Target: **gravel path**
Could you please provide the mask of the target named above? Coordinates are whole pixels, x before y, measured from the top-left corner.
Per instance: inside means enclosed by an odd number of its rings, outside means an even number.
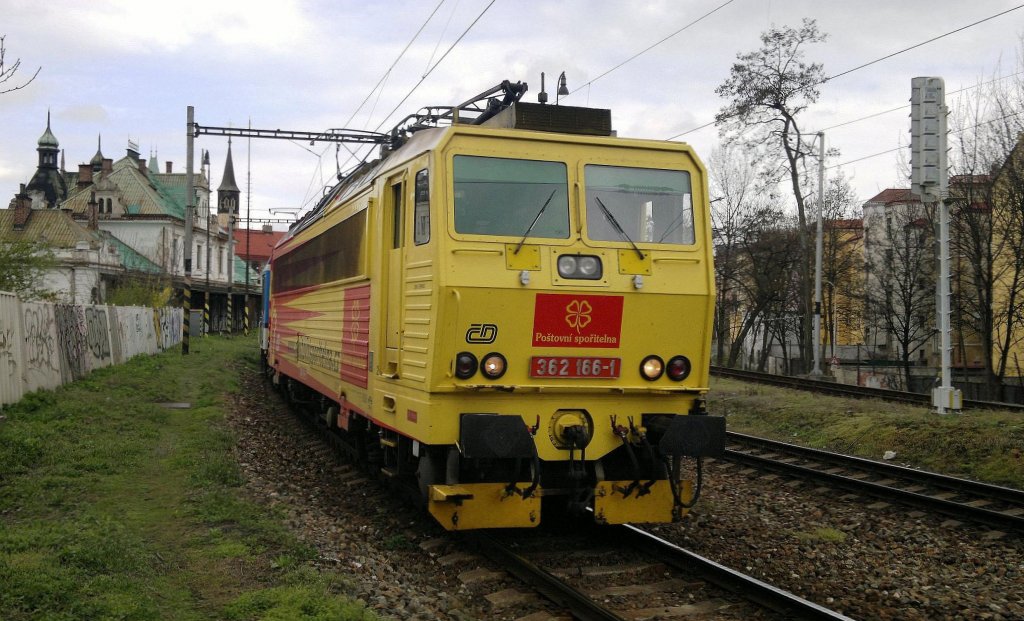
[[[885,507],[865,499],[839,497],[841,492],[794,484],[773,476],[756,478],[717,462],[707,468],[703,500],[683,524],[653,527],[657,533],[703,555],[858,619],[901,619],[999,620],[1024,619],[1024,544],[1019,536],[999,534],[893,506]],[[449,544],[436,545],[445,531],[376,483],[335,459],[330,448],[286,410],[277,395],[256,375],[243,376],[243,392],[227,417],[239,440],[236,452],[245,477],[248,496],[283,513],[289,529],[319,550],[320,565],[345,568],[351,580],[350,594],[384,617],[405,620],[454,619],[516,619],[514,610],[496,612],[482,596],[457,578],[467,567],[462,563],[445,564],[439,555],[452,551]]]

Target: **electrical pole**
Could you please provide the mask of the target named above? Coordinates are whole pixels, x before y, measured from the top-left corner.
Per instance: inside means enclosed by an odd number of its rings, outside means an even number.
[[[813,365],[812,376],[822,376],[821,361],[821,323],[822,289],[823,237],[824,180],[825,151],[824,146],[824,132],[820,130],[817,134],[819,142],[818,199],[815,265],[815,296],[812,335],[814,349],[813,354]]]
[[[212,328],[210,312],[210,305],[211,291],[210,287],[211,257],[210,234],[211,221],[210,204],[209,195],[212,195],[212,181],[210,165],[209,151],[204,151],[203,165],[208,186],[208,194],[207,203],[204,215],[206,232],[206,248],[205,277],[206,285],[204,297],[204,336],[208,335]]]
[[[245,294],[244,298],[245,302],[243,330],[244,335],[248,336],[249,332],[249,287],[250,283],[249,274],[250,263],[251,259],[250,246],[251,224],[250,219],[251,197],[251,137],[247,139],[247,187],[246,191],[247,197],[246,230],[245,267]],[[251,129],[251,119],[250,117],[248,130]]]
[[[183,300],[184,304],[183,313],[182,355],[189,354],[191,302],[192,248],[194,201],[194,182],[193,178],[194,142],[193,130],[194,122],[194,106],[187,106],[187,122],[186,197],[184,255],[185,277]]]

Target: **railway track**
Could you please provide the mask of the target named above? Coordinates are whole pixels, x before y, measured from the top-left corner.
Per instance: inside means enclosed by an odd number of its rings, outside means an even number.
[[[712,365],[711,374],[716,376],[833,395],[860,398],[876,398],[888,401],[920,405],[926,407],[931,406],[931,396],[926,394],[843,384],[829,381],[728,368]],[[994,409],[1024,412],[1024,405],[1019,404],[963,399],[963,409]]]
[[[1024,491],[913,469],[892,464],[779,442],[728,431],[726,460],[759,469],[820,481],[849,491],[946,515],[959,520],[975,522],[1002,530],[1024,532]]]
[[[574,619],[585,621],[632,621],[714,615],[718,619],[748,619],[826,621],[850,621],[850,618],[693,553],[632,525],[602,526],[589,523],[580,528],[578,524],[567,533],[565,527],[536,531],[480,531],[457,534],[426,542],[421,548],[436,555],[440,565],[464,568],[458,575],[464,584],[478,591],[493,604],[496,618],[535,621]],[[293,407],[292,411],[348,461],[353,459],[352,447],[327,430],[320,419]],[[472,550],[503,570],[498,572],[474,562],[476,556],[466,550]],[[390,486],[413,499],[417,490],[398,487],[392,479]],[[521,616],[508,611],[515,605],[532,611]],[[528,585],[533,591],[522,591],[522,584]],[[449,554],[435,554],[446,548]]]
[[[527,613],[540,604],[529,594],[509,587],[486,595],[499,609],[504,605],[520,605],[525,614],[517,618],[521,621],[576,619],[584,621],[615,621],[682,618],[697,615],[722,619],[791,619],[839,621],[850,618],[692,553],[636,527],[626,525],[613,527],[595,526],[570,535],[562,533],[472,533],[464,536],[470,547],[534,589],[557,607],[554,611],[548,605]],[[484,575],[478,570],[470,570],[468,578]]]

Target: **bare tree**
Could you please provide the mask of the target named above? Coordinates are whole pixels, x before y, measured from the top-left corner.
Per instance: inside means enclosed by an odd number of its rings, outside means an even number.
[[[777,341],[785,348],[788,333],[780,322],[788,321],[794,314],[793,281],[799,257],[795,238],[798,234],[792,222],[775,206],[762,205],[751,209],[744,218],[737,246],[738,267],[731,283],[738,301],[737,325],[734,331],[727,362],[728,366],[737,366],[749,339],[761,336],[761,357],[750,362],[763,370],[772,343]]]
[[[953,141],[949,202],[951,215],[951,252],[956,261],[954,277],[954,320],[962,362],[968,363],[967,352],[973,345],[983,366],[989,397],[1000,399],[1009,365],[1014,364],[1014,353],[1024,336],[1024,321],[1019,310],[1024,298],[1024,160],[1021,143],[1024,126],[1024,81],[1018,77],[1016,81],[993,79],[985,89],[976,89],[958,98],[950,122]],[[1024,59],[1018,59],[1019,69]]]
[[[731,141],[745,141],[749,144],[771,144],[776,146],[784,156],[781,164],[774,172],[776,179],[788,177],[796,203],[799,235],[799,308],[801,315],[801,358],[806,362],[812,358],[811,267],[812,256],[805,207],[805,159],[809,148],[797,119],[819,96],[818,86],[824,81],[823,65],[816,63],[807,64],[804,60],[804,46],[826,40],[826,35],[819,32],[815,20],[804,19],[799,29],[788,27],[770,29],[761,34],[761,49],[738,55],[727,79],[716,89],[716,93],[730,101],[715,117],[721,132]]]
[[[835,355],[836,338],[840,333],[840,325],[848,332],[860,331],[860,321],[863,311],[861,303],[863,292],[863,259],[861,242],[862,228],[853,216],[859,204],[856,194],[846,177],[840,173],[830,179],[824,193],[823,279],[825,285],[823,310],[824,328],[831,355]]]
[[[896,346],[904,372],[904,389],[910,389],[912,359],[934,335],[932,318],[935,310],[934,239],[929,214],[922,204],[916,201],[887,205],[884,212],[883,236],[866,254],[869,283],[866,288],[866,320],[876,329],[884,329]],[[870,227],[877,230],[876,222]]]
[[[21,67],[21,59],[19,58],[14,60],[13,64],[6,64],[6,51],[5,42],[6,34],[0,37],[0,95],[22,89],[32,82],[38,76],[42,67],[38,67],[34,74],[26,81],[20,84],[10,85],[6,84],[14,79],[16,74]]]
[[[759,196],[756,168],[744,153],[727,145],[721,145],[713,151],[709,159],[709,179],[712,195],[711,211],[715,249],[716,301],[715,334],[717,364],[724,364],[727,359],[726,349],[731,347],[732,339],[738,328],[744,300],[742,288],[735,284],[741,281],[743,270],[742,244],[744,236],[744,227]]]

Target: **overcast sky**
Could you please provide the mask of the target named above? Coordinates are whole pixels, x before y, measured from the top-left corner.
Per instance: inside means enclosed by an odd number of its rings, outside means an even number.
[[[45,128],[47,109],[70,171],[94,156],[98,134],[102,134],[104,156],[120,159],[129,139],[138,143],[145,158],[155,149],[161,163],[172,159],[176,171],[184,171],[186,106],[194,105],[198,124],[317,131],[332,127],[385,128],[421,106],[455,104],[506,79],[527,81],[531,89],[523,99],[535,102],[543,70],[553,101],[556,75],[565,70],[572,93],[564,102],[612,109],[614,129],[622,136],[664,139],[709,122],[723,103],[715,94],[737,54],[759,48],[759,33],[772,25],[798,26],[803,17],[815,18],[829,40],[807,48],[807,59],[821,63],[831,76],[1017,6],[1016,0],[859,0],[733,0],[713,14],[605,76],[601,74],[723,4],[727,0],[621,1],[601,0],[444,0],[341,1],[227,0],[146,2],[140,1],[0,0],[0,35],[6,35],[6,69],[20,58],[19,83],[42,67],[37,79],[24,89],[0,95],[0,198],[3,207],[36,168],[36,142]],[[1016,70],[1024,17],[1023,8],[833,80],[822,87],[821,99],[806,114],[802,125],[811,132],[908,103],[912,76],[941,75],[949,92]],[[336,171],[334,147],[255,139],[251,144],[251,216],[267,218],[269,208],[309,208]],[[827,145],[841,150],[838,164],[897,147],[908,142],[909,108],[827,131]],[[898,167],[898,154],[893,153],[842,166],[863,201],[886,187],[908,187]],[[211,151],[214,188],[220,181],[227,144],[223,138],[202,136],[196,146]],[[719,140],[714,126],[682,136],[706,159]],[[432,12],[436,12],[385,82],[357,115],[356,110]],[[245,140],[233,145],[237,180],[245,192],[247,160]],[[385,118],[468,28],[465,35],[390,119]]]

